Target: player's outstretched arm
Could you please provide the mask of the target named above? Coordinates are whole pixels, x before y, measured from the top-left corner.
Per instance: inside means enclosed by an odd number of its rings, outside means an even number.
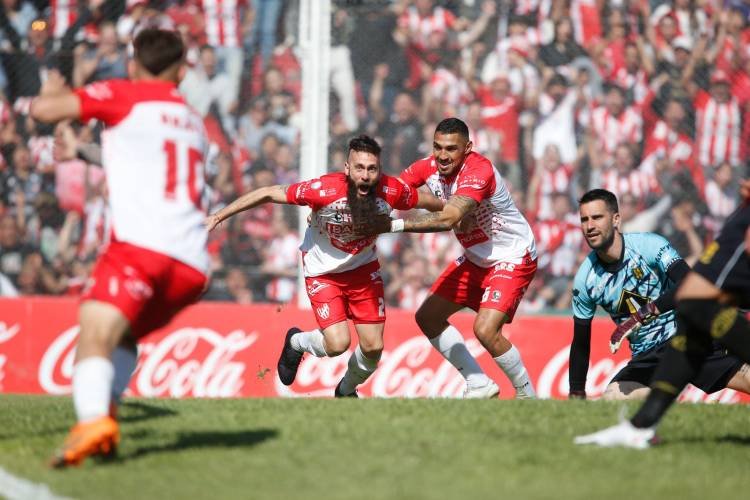
[[[62,75],[56,70],[50,70],[46,80],[40,90],[40,95],[33,100],[31,104],[30,113],[31,117],[38,121],[48,123],[52,123],[67,119],[76,119],[80,117],[81,111],[80,98],[71,91],[67,85]]]
[[[391,222],[391,232],[401,232],[399,231],[422,233],[447,231],[453,229],[463,218],[467,214],[477,206],[477,201],[467,196],[457,195],[451,197],[442,209],[442,210],[425,214],[409,219],[397,219]]]
[[[213,230],[215,227],[228,218],[236,214],[241,212],[269,202],[273,203],[284,204],[288,204],[286,193],[289,185],[275,185],[256,189],[236,199],[230,204],[206,218],[205,224],[209,231]]]
[[[431,212],[436,212],[440,211],[444,208],[445,204],[441,199],[433,195],[429,190],[422,188],[418,189],[418,201],[415,208],[425,209]]]

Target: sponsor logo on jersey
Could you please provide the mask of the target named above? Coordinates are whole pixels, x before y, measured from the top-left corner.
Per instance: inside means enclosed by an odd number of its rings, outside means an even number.
[[[468,248],[472,246],[489,240],[489,238],[486,234],[481,228],[477,227],[472,231],[468,233],[456,233],[456,236],[459,241],[464,247]]]
[[[623,290],[620,296],[616,310],[616,313],[622,315],[631,315],[635,313],[637,309],[632,301],[640,308],[650,301],[649,299],[634,292],[629,290]]]
[[[499,302],[501,297],[501,292],[497,290],[495,290],[492,292],[491,301],[494,302]]]
[[[633,275],[637,280],[641,280],[643,278],[644,274],[641,268],[637,266],[635,266],[632,270]]]
[[[317,315],[322,319],[328,319],[328,318],[330,314],[330,309],[328,304],[324,304],[324,305],[316,309]]]
[[[387,186],[383,185],[382,188],[383,193],[390,195],[396,195],[398,192],[398,190],[394,188]]]

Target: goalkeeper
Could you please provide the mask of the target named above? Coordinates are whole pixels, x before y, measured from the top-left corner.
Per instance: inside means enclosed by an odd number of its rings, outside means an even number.
[[[606,388],[602,398],[612,400],[645,398],[654,372],[666,350],[666,341],[676,333],[674,298],[677,285],[689,272],[689,267],[667,240],[654,233],[621,233],[618,203],[614,193],[601,189],[593,189],[578,200],[582,233],[592,251],[581,265],[574,280],[573,297],[574,332],[569,361],[569,397],[584,399],[590,351],[591,323],[597,304],[607,311],[617,325],[610,339],[610,349],[614,354],[625,339],[629,341],[633,357],[627,365],[615,375]],[[717,345],[692,383],[706,393],[711,393],[727,387],[746,393],[750,393],[750,369]]]

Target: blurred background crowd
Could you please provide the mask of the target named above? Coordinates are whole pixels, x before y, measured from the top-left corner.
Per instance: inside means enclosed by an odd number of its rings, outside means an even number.
[[[522,306],[525,312],[569,308],[573,274],[588,251],[579,229],[576,199],[586,190],[600,186],[618,194],[624,231],[656,231],[665,237],[692,263],[738,203],[738,179],[747,175],[750,129],[750,0],[343,0],[335,2],[332,22],[329,172],[343,168],[348,138],[357,133],[369,133],[382,143],[384,172],[396,175],[416,159],[430,154],[434,125],[445,116],[459,116],[469,124],[475,149],[493,160],[534,230],[540,258],[539,272]],[[60,70],[75,87],[102,79],[125,77],[129,42],[145,25],[178,29],[189,48],[189,71],[180,87],[189,102],[204,116],[214,150],[208,168],[212,209],[253,188],[299,180],[301,73],[297,45],[298,1],[273,0],[0,0],[0,294],[78,294],[109,231],[98,142],[100,123],[64,123],[49,128],[28,118],[29,104],[49,70]],[[205,299],[250,303],[295,301],[299,254],[297,208],[268,205],[235,217],[211,235],[214,279]],[[415,309],[442,268],[462,252],[452,233],[383,235],[378,242],[390,306]]]

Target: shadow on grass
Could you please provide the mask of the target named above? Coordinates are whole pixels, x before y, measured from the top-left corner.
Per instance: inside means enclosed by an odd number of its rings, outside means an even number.
[[[121,403],[118,413],[119,413],[117,420],[121,423],[131,423],[170,416],[178,415],[180,413],[172,409],[157,406],[139,401],[130,401],[126,400]]]
[[[218,431],[179,432],[175,440],[170,443],[141,447],[126,455],[121,453],[117,460],[129,460],[138,458],[142,456],[157,453],[170,452],[200,448],[226,448],[251,447],[278,436],[278,431],[274,429],[259,429],[255,430],[233,431]]]
[[[663,441],[664,444],[706,444],[710,443],[719,444],[731,444],[741,446],[750,446],[750,436],[746,435],[726,434],[728,435],[717,436],[713,437],[709,436],[701,437],[673,438]]]

